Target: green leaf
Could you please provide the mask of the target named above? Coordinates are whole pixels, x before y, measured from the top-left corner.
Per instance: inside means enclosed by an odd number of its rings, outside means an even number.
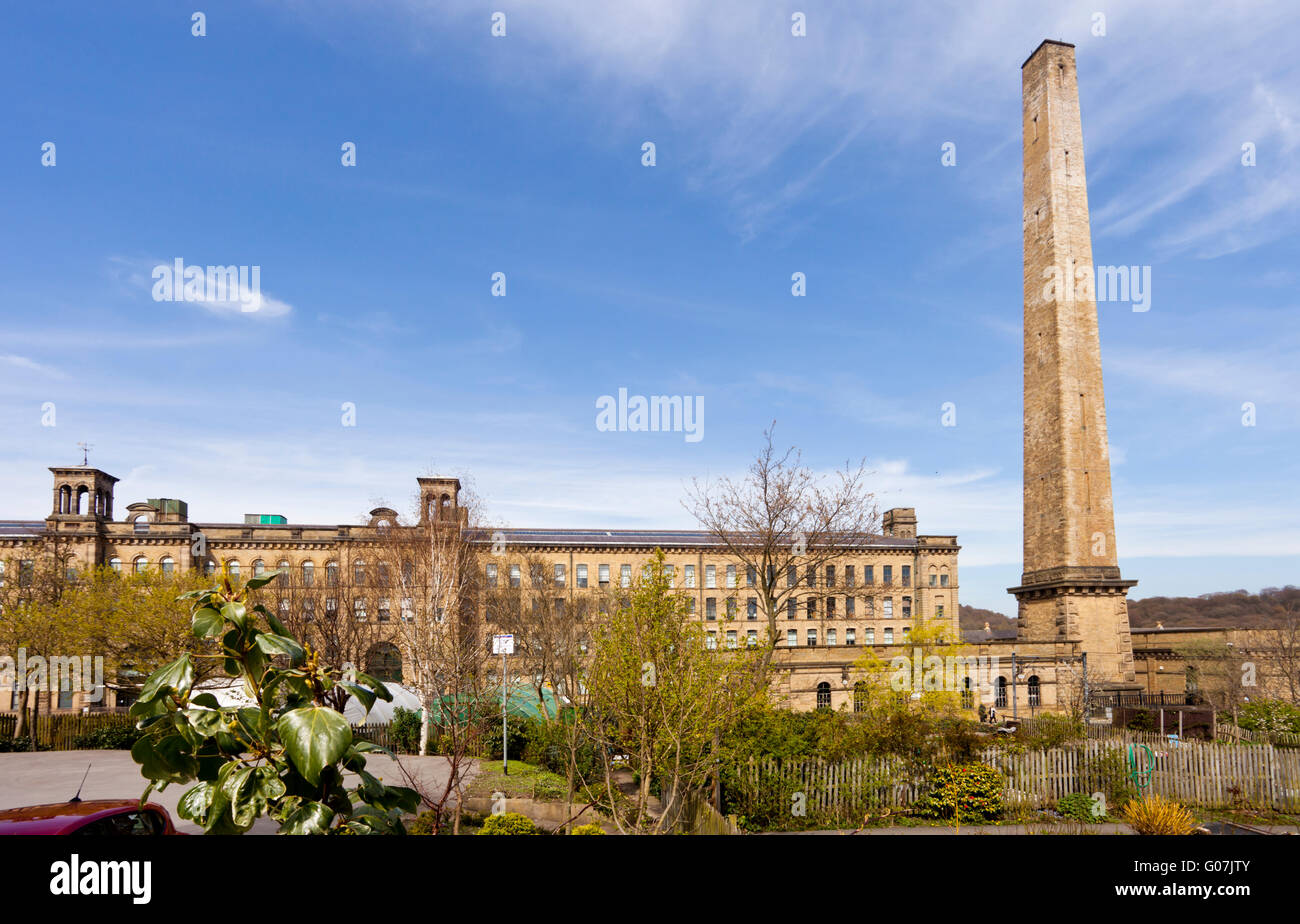
[[[374,704],[376,697],[373,691],[360,685],[347,682],[341,682],[337,684],[352,693],[362,704],[368,714]]]
[[[221,609],[221,615],[242,630],[246,627],[247,619],[245,606],[241,603],[232,601],[224,604]]]
[[[352,742],[352,732],[345,718],[335,710],[319,706],[310,706],[292,710],[281,716],[276,727],[289,758],[302,776],[314,785],[320,781],[322,770],[340,759]]]
[[[197,708],[189,710],[185,713],[191,726],[203,737],[213,737],[226,730],[227,719],[220,711],[210,709],[202,709]]]
[[[212,693],[205,692],[195,696],[190,700],[191,706],[198,706],[213,709],[220,709],[220,703]]]
[[[327,833],[336,813],[329,807],[319,802],[312,801],[303,804],[288,815],[281,824],[279,833],[289,835],[318,835]]]
[[[220,611],[210,607],[204,607],[195,610],[192,617],[192,632],[195,637],[202,638],[213,636],[221,632],[225,625],[225,620]]]
[[[373,690],[378,698],[386,702],[392,702],[392,695],[383,682],[372,676],[359,671],[354,671],[353,674],[355,681],[365,685]]]
[[[151,703],[172,694],[183,698],[188,695],[194,678],[193,663],[190,654],[186,653],[176,660],[152,673],[145,681],[137,703]]]
[[[281,572],[280,570],[269,572],[265,572],[262,576],[250,578],[244,585],[246,590],[255,590],[267,585],[277,578]]]
[[[268,633],[261,633],[256,637],[256,642],[261,651],[271,656],[282,655],[288,656],[292,661],[297,662],[305,658],[305,652],[301,645],[291,637]]]
[[[263,607],[266,619],[273,632],[278,635],[293,638],[292,634],[284,625],[273,612],[267,610]]]

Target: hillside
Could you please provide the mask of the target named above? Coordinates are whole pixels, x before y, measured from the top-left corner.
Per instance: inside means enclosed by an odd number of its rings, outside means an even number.
[[[1294,612],[1300,611],[1300,587],[1289,585],[1282,588],[1265,588],[1258,594],[1251,594],[1244,590],[1207,594],[1196,597],[1153,597],[1129,602],[1130,623],[1135,627],[1154,627],[1158,621],[1166,628],[1189,626],[1208,627],[1263,628],[1277,624],[1288,610]]]
[[[1015,620],[999,612],[991,610],[960,604],[959,609],[959,623],[961,629],[983,629],[986,622],[995,633],[1000,630],[1013,631],[1016,626]]]

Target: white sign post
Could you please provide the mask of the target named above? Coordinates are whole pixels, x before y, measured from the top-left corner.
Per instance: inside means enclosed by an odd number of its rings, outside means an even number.
[[[514,653],[514,638],[513,634],[493,635],[492,648],[493,654],[501,654],[502,658],[501,678],[502,688],[502,723],[503,745],[503,775],[508,775],[507,707],[506,662],[506,656]]]

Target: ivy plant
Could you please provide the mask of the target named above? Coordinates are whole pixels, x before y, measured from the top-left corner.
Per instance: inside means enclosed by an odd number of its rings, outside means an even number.
[[[169,785],[195,783],[179,800],[178,814],[211,834],[242,834],[262,815],[276,819],[282,834],[405,834],[401,815],[415,812],[420,798],[412,788],[388,786],[366,769],[366,753],[391,753],[370,742],[355,739],[343,714],[324,704],[326,695],[339,686],[369,710],[377,699],[392,701],[385,684],[363,673],[330,668],[309,645],[300,643],[264,605],[250,603],[250,594],[278,576],[276,571],[234,587],[228,575],[214,588],[190,592],[178,599],[190,600],[192,632],[207,645],[205,653],[184,655],[150,675],[130,712],[143,734],[130,751],[149,783],[141,799]],[[239,678],[253,705],[222,707],[212,692],[193,693],[196,658],[218,658],[226,676]]]

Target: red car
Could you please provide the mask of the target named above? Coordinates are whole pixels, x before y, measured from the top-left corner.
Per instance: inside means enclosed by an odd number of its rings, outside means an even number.
[[[166,809],[156,803],[147,803],[142,807],[137,800],[90,800],[50,804],[0,810],[0,835],[135,835],[154,836],[178,834]]]

